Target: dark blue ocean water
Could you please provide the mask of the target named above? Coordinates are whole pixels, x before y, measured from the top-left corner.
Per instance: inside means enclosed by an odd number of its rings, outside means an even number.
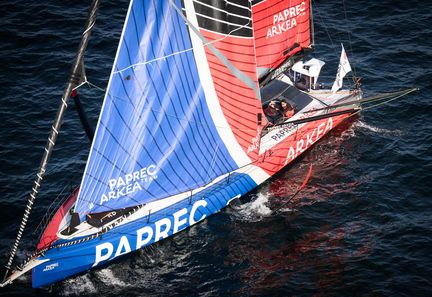
[[[421,91],[384,105],[364,111],[359,117],[345,124],[306,153],[303,158],[248,196],[240,203],[169,239],[122,259],[107,267],[64,281],[49,288],[32,290],[29,277],[16,281],[13,285],[0,289],[0,295],[11,296],[27,295],[52,296],[174,296],[432,296],[432,149],[432,82],[432,4],[427,1],[315,1],[316,57],[328,61],[323,71],[331,83],[336,71],[342,41],[356,74],[363,77],[363,88],[366,96],[413,86],[419,87]],[[62,94],[86,18],[89,1],[44,1],[2,0],[0,7],[0,262],[6,263],[6,258],[15,237],[48,134]],[[68,190],[79,183],[89,148],[89,143],[80,125],[75,108],[70,104],[48,171],[18,255],[20,260],[35,247],[38,231],[33,232],[53,199],[64,189]],[[87,73],[91,82],[104,88],[108,78],[129,1],[103,1],[85,60]],[[82,99],[92,123],[96,123],[104,92],[93,89],[81,89]],[[306,174],[309,164],[313,164],[312,175],[307,187],[278,214],[277,209],[297,188]]]

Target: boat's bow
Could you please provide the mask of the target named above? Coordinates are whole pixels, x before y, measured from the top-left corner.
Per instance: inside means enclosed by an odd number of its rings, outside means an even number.
[[[0,287],[3,287],[7,285],[12,283],[15,280],[34,268],[50,260],[51,259],[42,259],[38,257],[32,259],[21,267],[17,267],[6,279],[5,278],[1,284],[0,282]]]

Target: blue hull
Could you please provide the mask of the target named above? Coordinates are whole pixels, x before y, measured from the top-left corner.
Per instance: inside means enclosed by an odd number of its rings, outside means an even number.
[[[118,226],[98,237],[81,243],[48,250],[45,255],[37,258],[41,260],[51,259],[32,270],[32,287],[38,287],[45,286],[102,265],[120,256],[134,251],[179,232],[200,221],[223,208],[234,198],[245,194],[258,185],[248,175],[235,173],[190,198],[185,199],[173,205],[132,222]]]

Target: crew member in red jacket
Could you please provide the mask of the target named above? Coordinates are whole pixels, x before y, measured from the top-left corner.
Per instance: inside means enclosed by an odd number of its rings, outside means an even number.
[[[294,107],[290,104],[284,100],[282,100],[281,103],[281,112],[284,119],[288,119],[290,118],[294,115],[295,111]]]
[[[282,116],[281,110],[279,104],[276,100],[271,100],[268,105],[264,110],[264,112],[268,121],[272,124],[275,124]]]

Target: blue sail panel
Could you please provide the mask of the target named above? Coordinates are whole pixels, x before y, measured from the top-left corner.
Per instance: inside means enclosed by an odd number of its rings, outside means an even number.
[[[187,26],[182,18],[180,1],[132,1],[129,10],[95,135],[90,154],[84,174],[75,210],[82,219],[87,213],[102,212],[142,204],[197,188],[206,184],[215,178],[238,168],[220,136],[212,119],[203,89],[207,87],[201,84]]]

